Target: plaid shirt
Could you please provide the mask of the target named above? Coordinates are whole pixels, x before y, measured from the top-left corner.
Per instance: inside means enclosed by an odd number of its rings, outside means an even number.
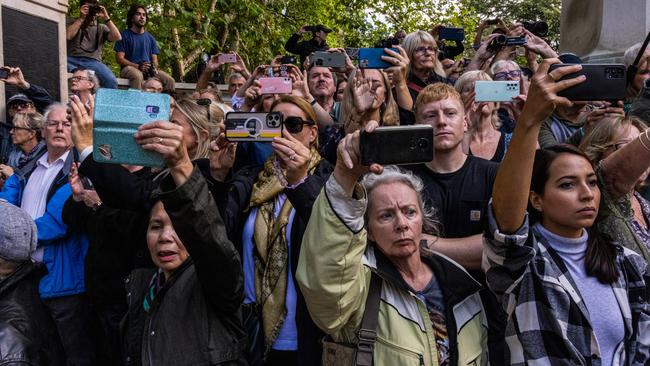
[[[601,365],[601,354],[591,325],[588,311],[575,284],[561,258],[551,248],[530,232],[527,217],[521,228],[514,235],[505,235],[499,232],[491,206],[488,213],[489,231],[485,235],[482,267],[486,274],[488,287],[495,293],[509,316],[506,331],[506,357],[511,365]],[[647,302],[645,282],[646,262],[637,254],[618,245],[617,263],[621,273],[618,280],[611,284],[625,323],[625,339],[619,346],[613,359],[613,365],[629,365],[640,366],[650,362],[650,307]]]

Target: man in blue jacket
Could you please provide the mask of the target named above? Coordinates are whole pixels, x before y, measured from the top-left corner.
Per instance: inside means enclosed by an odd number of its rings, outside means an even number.
[[[0,194],[0,198],[24,209],[35,221],[38,233],[37,249],[32,255],[32,260],[46,264],[48,274],[41,279],[39,286],[40,296],[55,322],[66,354],[67,364],[76,365],[96,365],[93,337],[93,316],[85,295],[84,278],[84,261],[88,246],[88,239],[81,234],[69,232],[62,219],[62,210],[66,201],[71,195],[71,189],[67,179],[76,151],[72,149],[71,122],[66,119],[66,104],[54,103],[45,110],[45,120],[42,132],[48,151],[37,161],[36,168],[30,173],[22,175],[17,173],[10,177]]]

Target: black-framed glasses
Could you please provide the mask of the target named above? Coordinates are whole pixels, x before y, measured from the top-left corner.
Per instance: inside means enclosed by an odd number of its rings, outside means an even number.
[[[437,54],[439,53],[439,49],[437,47],[425,46],[421,46],[416,48],[415,47],[414,53],[419,54],[431,53],[432,54]]]
[[[212,105],[212,100],[207,98],[202,98],[197,100],[197,104],[200,105],[204,106],[206,107],[208,122],[210,122],[211,121],[210,108],[211,103]]]
[[[283,124],[287,131],[294,134],[303,131],[303,125],[315,125],[315,122],[307,120],[304,120],[299,117],[292,116],[283,118]]]
[[[521,70],[511,70],[513,71],[509,71],[499,72],[494,74],[494,80],[498,80],[500,81],[505,80],[509,77],[514,78],[518,78],[521,76],[522,72]]]

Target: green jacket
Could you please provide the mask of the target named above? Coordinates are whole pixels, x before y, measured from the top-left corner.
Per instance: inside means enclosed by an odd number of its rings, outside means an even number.
[[[363,216],[366,206],[365,196],[359,200],[348,199],[332,175],[316,201],[305,234],[296,277],[304,295],[310,314],[317,325],[337,342],[355,343],[362,319],[372,271],[376,272],[383,280],[374,357],[374,365],[379,366],[439,365],[433,330],[425,304],[414,293],[387,258],[367,244],[366,232],[363,228]],[[438,254],[422,257],[423,261],[430,266],[442,288],[447,311],[447,326],[450,348],[450,365],[487,365],[487,323],[478,291],[481,287],[464,269],[450,259]]]

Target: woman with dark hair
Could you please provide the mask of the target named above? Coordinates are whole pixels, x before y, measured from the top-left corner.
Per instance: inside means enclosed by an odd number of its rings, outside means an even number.
[[[589,159],[576,148],[562,145],[536,152],[536,142],[541,123],[547,118],[555,105],[571,106],[571,102],[557,95],[560,91],[584,81],[584,76],[556,82],[564,76],[579,71],[580,65],[559,68],[549,73],[550,65],[560,61],[551,59],[544,61],[534,76],[525,106],[516,126],[511,144],[495,180],[492,204],[488,213],[489,228],[485,233],[483,264],[489,288],[495,293],[508,315],[506,330],[506,357],[511,365],[535,364],[610,365],[644,365],[649,361],[650,349],[650,313],[644,280],[647,264],[639,255],[592,229],[597,220],[601,199],[597,175]],[[636,139],[629,145],[635,147],[645,142]]]
[[[279,112],[284,116],[282,137],[275,138],[272,143],[273,152],[263,165],[245,167],[233,174],[231,170],[235,159],[236,143],[225,143],[223,136],[212,144],[211,169],[215,187],[213,191],[225,221],[229,236],[241,253],[244,270],[244,315],[248,325],[255,325],[253,318],[259,315],[259,333],[251,327],[249,335],[252,345],[250,362],[255,365],[262,364],[258,357],[264,357],[264,365],[314,365],[319,363],[321,351],[320,340],[323,335],[312,321],[304,304],[304,298],[295,283],[295,275],[304,231],[310,216],[313,204],[332,170],[332,166],[318,154],[318,130],[315,113],[308,102],[299,97],[283,95],[270,106],[270,112]]]

